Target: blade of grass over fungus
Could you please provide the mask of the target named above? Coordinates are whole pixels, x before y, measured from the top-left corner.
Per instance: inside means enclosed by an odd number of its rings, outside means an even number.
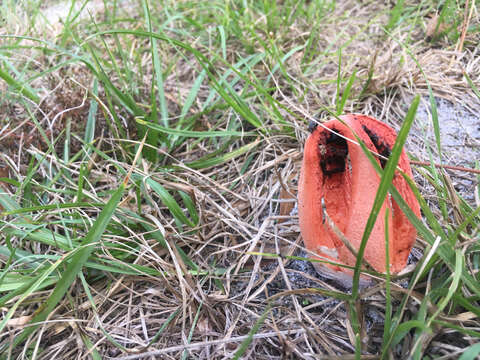
[[[383,172],[375,198],[373,206],[367,221],[358,251],[358,255],[356,260],[352,288],[352,299],[357,299],[358,297],[359,284],[362,261],[367,242],[389,189],[394,176],[401,153],[411,126],[415,118],[415,115],[421,98],[417,95],[413,100],[402,126],[397,136],[397,138]],[[361,141],[357,137],[357,139],[361,144],[364,152],[369,154],[369,151]]]
[[[390,264],[389,241],[390,243],[389,234],[389,208],[387,208],[385,214],[385,243],[386,265],[385,293],[385,299],[386,303],[385,308],[385,318],[384,323],[383,344],[386,344],[388,338],[388,334],[392,326],[392,306],[391,287]],[[382,352],[386,351],[382,348]]]

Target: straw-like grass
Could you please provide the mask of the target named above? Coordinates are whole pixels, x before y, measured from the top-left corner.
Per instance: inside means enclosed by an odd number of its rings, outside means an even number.
[[[123,1],[101,2],[4,1],[0,7],[0,181],[0,264],[0,357],[5,359],[92,358],[140,359],[145,358],[187,359],[360,358],[369,359],[474,358],[479,354],[480,320],[479,252],[480,195],[477,174],[468,169],[478,168],[480,131],[460,119],[458,133],[445,127],[443,108],[474,117],[480,109],[479,23],[474,1],[399,1],[394,7],[377,2],[335,1]],[[315,272],[301,241],[295,207],[296,187],[308,120],[322,121],[348,111],[370,114],[398,129],[400,135],[383,175],[376,206],[388,195],[396,199],[418,229],[418,238],[405,275],[378,275],[374,286],[360,289],[358,282],[362,259],[358,259],[352,290]],[[412,157],[431,165],[415,167],[416,192],[422,206],[422,220],[416,219],[390,184],[403,143]],[[455,148],[445,141],[445,135],[456,135]],[[457,165],[460,171],[445,170],[440,165]],[[375,218],[374,207],[364,241]]]

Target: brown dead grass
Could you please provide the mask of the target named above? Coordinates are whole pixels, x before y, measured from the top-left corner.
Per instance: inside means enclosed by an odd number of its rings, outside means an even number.
[[[336,93],[337,60],[335,56],[323,57],[307,71],[302,70],[299,53],[288,60],[288,74],[292,80],[277,78],[278,90],[272,95],[300,118],[295,118],[284,111],[285,118],[295,126],[297,139],[285,136],[268,137],[251,153],[253,160],[246,173],[239,172],[246,158],[238,158],[222,165],[200,171],[185,168],[172,175],[152,174],[147,163],[142,170],[167,187],[178,186],[194,194],[201,219],[196,235],[180,234],[160,204],[144,208],[146,219],[164,228],[169,249],[162,248],[145,233],[133,232],[123,225],[130,234],[129,238],[107,239],[120,245],[133,241],[141,247],[127,249],[136,257],[135,262],[165,273],[165,277],[132,277],[106,273],[106,278],[90,285],[95,308],[87,298],[79,282],[72,287],[70,294],[30,342],[41,346],[36,359],[63,358],[89,358],[89,353],[80,338],[87,336],[105,358],[128,359],[152,358],[179,359],[185,349],[190,357],[198,359],[230,359],[266,308],[267,300],[276,295],[276,306],[268,315],[245,355],[244,359],[307,358],[349,358],[354,351],[354,338],[348,312],[342,302],[307,289],[318,288],[348,292],[341,285],[317,275],[308,262],[287,260],[282,257],[273,260],[251,255],[251,251],[307,255],[302,246],[295,212],[282,213],[281,190],[295,194],[302,144],[307,136],[304,113],[325,120],[324,106],[332,105]],[[395,126],[403,119],[413,94],[427,94],[427,84],[418,67],[401,45],[383,33],[377,24],[386,22],[386,16],[379,16],[367,26],[365,21],[379,14],[378,2],[363,3],[344,1],[321,30],[318,49],[332,47],[340,29],[351,36],[352,41],[343,51],[342,73],[347,76],[357,69],[357,77],[365,79],[373,65],[374,73],[364,98],[347,102],[346,111],[366,113]],[[480,68],[475,44],[479,36],[468,34],[462,54],[441,48],[435,48],[424,41],[424,29],[398,29],[391,35],[402,42],[407,36],[415,39],[410,49],[422,68],[436,96],[478,112],[480,108],[462,74],[465,69],[476,84],[480,84]],[[88,110],[82,104],[86,93],[69,78],[88,86],[90,79],[84,68],[68,68],[68,76],[59,72],[52,74],[39,110],[44,128],[62,130],[66,116],[70,116],[79,137]],[[3,151],[2,158],[16,178],[22,178],[21,164],[33,153],[44,154],[45,148],[29,139],[31,131],[21,108],[2,108],[2,116],[15,120],[2,134]],[[376,359],[382,342],[385,299],[383,283],[379,283],[375,288],[365,290],[358,304],[361,319],[364,359]],[[178,112],[198,71],[190,61],[178,61],[171,76],[166,79],[167,98],[172,114]],[[454,356],[473,341],[453,331],[444,330],[424,342],[429,354],[446,359]],[[199,277],[181,271],[187,267],[175,251],[174,242],[182,247],[197,264],[212,271]],[[283,49],[294,48],[308,33],[309,24],[297,23]],[[21,308],[15,318],[29,317],[50,291],[35,293],[30,305]],[[182,147],[169,156],[180,161],[190,161],[204,154]],[[119,182],[100,162],[94,164],[94,173],[106,178],[105,183],[110,186]],[[405,312],[405,320],[415,318],[421,294],[414,294]],[[146,346],[174,311],[180,312],[153,345]],[[410,142],[408,150],[421,159],[427,159],[419,140]],[[394,352],[394,358],[405,358],[410,350],[411,336]],[[139,99],[147,94],[151,59],[145,58],[145,89],[140,89]],[[13,321],[2,341],[12,339],[21,326]],[[393,297],[399,302],[403,294],[404,279],[393,290]],[[13,135],[24,138],[21,152],[11,143]],[[424,244],[419,241],[411,261],[420,258]],[[125,349],[119,349],[106,338],[101,327]],[[222,116],[225,123],[237,116],[227,109]],[[470,318],[463,323],[472,328],[479,326],[478,319]],[[187,337],[197,314],[196,327],[190,342]],[[114,259],[108,247],[101,251],[105,259]],[[295,90],[306,96],[299,101],[290,85],[293,80]],[[215,274],[215,268],[227,268],[226,274]],[[360,81],[352,90],[357,96],[361,90]],[[198,97],[206,97],[209,89],[205,86]],[[201,118],[202,125],[209,128],[209,118]],[[223,282],[224,292],[218,289],[215,280]],[[111,136],[106,127],[102,127],[106,137]]]

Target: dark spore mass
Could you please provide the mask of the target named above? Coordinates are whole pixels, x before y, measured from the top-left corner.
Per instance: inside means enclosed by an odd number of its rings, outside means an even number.
[[[346,159],[348,152],[348,148],[346,140],[342,137],[335,133],[330,132],[325,140],[326,151],[321,157],[320,165],[323,172],[326,176],[328,176],[345,171]],[[332,129],[334,131],[338,130]]]
[[[343,146],[342,141],[345,143],[346,146],[346,140],[338,135],[336,132],[330,132],[328,137],[326,141],[327,144],[336,143]],[[335,129],[334,131],[336,131]]]
[[[371,130],[366,126],[362,124],[362,127],[367,134],[374,145],[378,153],[384,157],[388,159],[391,153],[391,148],[386,144],[382,141],[380,139],[378,135]],[[382,168],[384,168],[387,160],[383,158],[379,158],[380,162]]]

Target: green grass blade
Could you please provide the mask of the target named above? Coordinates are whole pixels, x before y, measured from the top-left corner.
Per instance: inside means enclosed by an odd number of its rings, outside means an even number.
[[[464,269],[464,260],[462,252],[459,248],[455,252],[455,266],[454,270],[452,274],[453,278],[447,294],[437,306],[437,309],[433,315],[428,319],[427,326],[430,327],[433,321],[443,310],[447,306],[451,299],[454,295],[458,288],[460,283],[462,273]]]
[[[181,110],[179,122],[179,125],[181,125],[183,121],[183,120],[190,110],[194,102],[194,101],[198,94],[201,86],[204,80],[206,75],[206,71],[202,70],[196,79],[189,93]]]
[[[3,319],[0,323],[0,332],[1,334],[8,322],[12,317],[19,306],[34,292],[41,288],[46,283],[45,282],[52,273],[57,270],[62,263],[63,259],[59,260],[33,279],[31,283],[27,283],[11,293],[18,293],[19,298],[14,305],[9,307],[9,309]],[[29,334],[34,331],[36,327],[32,326],[27,328],[18,336],[13,340],[13,347],[17,346],[19,343],[28,337]],[[0,299],[3,302],[5,302],[12,298],[10,293]],[[2,346],[0,346],[0,355],[5,349],[5,344]],[[49,314],[45,314],[46,317]]]
[[[203,303],[204,302],[200,302],[190,330],[189,333],[187,340],[187,344],[190,344],[191,342],[196,325],[200,316],[201,311]],[[182,354],[181,360],[186,360],[188,356],[188,352],[187,349],[185,349]]]
[[[212,131],[214,130],[206,131],[196,131],[179,129],[169,128],[143,120],[144,119],[137,118],[136,121],[141,124],[155,131],[171,135],[178,136],[193,138],[199,138],[222,137],[227,137],[236,136],[241,137],[255,135],[251,132],[242,132],[225,130],[219,131]]]
[[[65,140],[64,145],[64,149],[63,158],[65,164],[69,163],[70,159],[70,154],[71,134],[71,119],[69,116],[66,120]]]
[[[137,105],[135,101],[131,95],[123,92],[119,89],[113,83],[110,79],[104,68],[101,64],[101,61],[98,57],[94,49],[87,44],[87,46],[90,51],[90,53],[93,58],[97,68],[95,71],[98,79],[102,82],[105,87],[105,90],[109,92],[114,95],[125,108],[131,113],[137,116],[141,116],[144,114]]]
[[[93,99],[90,102],[90,106],[87,118],[86,128],[85,129],[84,140],[87,145],[93,143],[95,135],[96,117],[97,116],[98,102],[95,100],[98,95],[98,81],[95,77],[93,84],[93,89],[92,91],[94,95]],[[86,149],[86,153],[89,154],[92,150]]]
[[[194,161],[184,165],[193,169],[202,169],[217,165],[228,161],[234,158],[244,154],[256,147],[260,143],[259,139],[253,142],[245,145],[231,152],[212,158],[201,160]]]
[[[477,97],[479,100],[480,98],[480,91],[474,83],[468,74],[464,71],[463,70],[463,74],[472,90]]]
[[[458,359],[459,360],[475,360],[480,354],[480,343],[476,343],[478,344],[474,344],[467,348],[463,353]]]
[[[179,193],[182,198],[183,202],[185,205],[188,211],[190,216],[195,224],[198,224],[199,218],[199,216],[194,202],[190,196],[186,193],[182,191],[177,192]]]
[[[336,113],[338,116],[341,112],[340,111],[340,98],[341,78],[342,80],[341,71],[342,53],[342,49],[341,47],[338,51],[338,67],[337,71],[336,90],[336,98],[335,102],[336,106]]]
[[[160,231],[156,228],[146,223],[141,224],[161,246],[165,248],[169,248],[163,236]],[[176,244],[175,245],[175,246],[183,261],[186,264],[192,269],[195,271],[199,271],[200,267],[190,259],[183,249]]]
[[[261,326],[265,320],[271,309],[271,304],[269,304],[262,314],[255,323],[249,333],[247,339],[244,340],[241,344],[236,352],[233,357],[233,360],[237,360],[241,358],[242,356],[246,351],[253,340],[253,336],[258,332]]]
[[[453,329],[459,332],[475,338],[480,339],[480,332],[473,330],[465,328],[464,326],[458,325],[453,324],[445,321],[435,320],[434,323],[438,325],[442,326],[446,328]]]
[[[411,331],[412,329],[417,328],[421,330],[423,332],[431,332],[431,331],[426,325],[423,321],[417,320],[410,320],[399,325],[396,330],[391,344],[392,347],[399,343],[401,339],[403,339],[407,333]]]
[[[394,199],[412,224],[413,224],[419,233],[427,242],[431,246],[435,243],[435,238],[430,229],[427,228],[420,219],[419,220],[403,199],[395,188],[391,186],[390,191]],[[441,231],[438,236],[442,238],[442,245],[439,246],[436,253],[449,268],[453,272],[453,268],[452,264],[454,264],[455,254],[447,238],[443,231]],[[467,285],[470,290],[480,297],[480,286],[475,278],[469,274],[469,271],[461,271],[462,281]],[[422,211],[426,217],[432,215],[431,211],[424,199],[421,196],[412,180],[405,176],[404,177],[420,203]]]
[[[356,301],[351,299],[347,302],[349,318],[355,338],[355,359],[360,359],[362,352],[362,344],[360,331],[361,331],[360,321],[359,320],[361,315],[358,312],[356,306]]]
[[[170,193],[161,185],[157,182],[151,178],[147,178],[145,181],[147,185],[151,187],[154,192],[159,196],[163,204],[166,206],[177,221],[190,227],[194,227],[195,225],[191,220],[187,218],[178,204]]]
[[[82,246],[76,249],[72,254],[71,260],[67,263],[66,268],[53,291],[47,300],[37,310],[35,316],[32,318],[31,323],[43,322],[65,295],[69,288],[95,248],[95,243],[99,242],[124,193],[125,188],[125,184],[121,184],[119,188],[114,193],[102,211],[82,242]],[[26,339],[39,325],[28,327],[14,339],[13,347],[15,347]],[[61,263],[65,262],[62,258]]]
[[[39,103],[40,99],[38,95],[36,95],[33,89],[28,86],[28,85],[17,80],[9,74],[6,69],[0,66],[0,79],[2,79],[10,86],[18,91],[18,92],[34,102],[35,103]]]
[[[431,106],[432,121],[434,129],[434,132],[438,153],[441,163],[442,156],[440,130],[438,118],[438,114],[436,101],[429,81],[422,67],[410,49],[405,44],[394,37],[386,30],[387,35],[388,35],[398,44],[404,49],[417,66],[426,82],[428,90],[430,104]]]
[[[398,1],[397,1],[394,7],[390,13],[390,18],[386,28],[387,31],[391,31],[398,22],[404,10],[404,0],[400,0]]]
[[[231,106],[235,111],[253,126],[264,131],[263,124],[259,118],[229,84],[220,85],[217,79],[217,72],[213,63],[203,54],[189,45],[173,38],[162,35],[138,30],[134,31],[130,30],[110,30],[98,32],[88,37],[85,41],[86,43],[99,36],[110,34],[128,34],[145,37],[153,37],[160,40],[166,41],[180,47],[194,55],[206,72],[210,80],[211,86],[218,92],[225,102]],[[118,97],[125,98],[122,94],[118,94],[118,89],[115,88],[108,79],[105,79],[106,75],[101,77],[105,80],[115,92]],[[124,103],[134,109],[138,108],[129,97],[128,99],[129,103]],[[104,73],[100,66],[99,60],[92,51],[98,67],[100,67],[101,73]]]
[[[412,123],[413,123],[420,99],[418,95],[413,100],[402,126],[397,136],[397,138],[385,167],[375,198],[373,206],[366,224],[361,243],[358,250],[358,254],[355,266],[355,270],[353,278],[352,291],[352,298],[355,299],[358,297],[359,282],[363,255],[370,235],[393,179],[400,156]],[[368,152],[363,143],[362,145],[364,152]]]
[[[157,41],[154,37],[150,37],[151,51],[153,63],[154,76],[152,77],[151,92],[151,110],[150,122],[156,124],[159,120],[165,127],[169,127],[168,120],[168,110],[165,97],[164,88],[163,76]],[[153,30],[151,15],[149,5],[147,0],[143,0],[142,3],[145,16],[147,23],[147,29],[151,34]],[[152,149],[145,147],[144,152],[149,160],[154,161],[157,159],[158,153]],[[147,143],[153,146],[158,146],[158,133],[149,133]],[[160,106],[160,118],[158,121],[157,100],[157,92]]]
[[[123,351],[128,351],[128,349],[123,346],[114,339],[105,329],[98,315],[96,306],[93,298],[90,291],[87,283],[82,273],[79,273],[79,277],[81,281],[88,299],[89,299],[91,305],[94,312],[94,316],[97,321],[99,327],[101,331],[104,335],[110,342],[113,345],[117,348],[122,350]]]
[[[225,29],[223,25],[219,25],[217,28],[218,32],[219,32],[221,47],[223,59],[226,60],[227,56],[226,47],[226,36]]]
[[[391,287],[390,264],[389,241],[390,243],[389,234],[389,208],[386,209],[385,216],[385,242],[386,264],[386,268],[385,291],[386,304],[385,311],[384,330],[383,337],[383,345],[387,344],[388,337],[392,327],[392,306]],[[384,353],[386,349],[382,349],[382,353]]]
[[[355,80],[356,75],[356,71],[354,71],[350,77],[343,93],[339,104],[337,104],[337,115],[339,115],[343,113],[344,107],[346,103],[346,102],[350,95],[351,89]]]
[[[158,331],[153,337],[145,348],[146,349],[148,348],[156,342],[160,337],[163,333],[163,332],[167,327],[180,312],[181,310],[181,308],[179,308],[171,314],[169,316],[166,320],[162,325]]]
[[[222,86],[228,81],[233,74],[238,75],[233,77],[233,79],[229,81],[229,86],[233,87],[241,80],[240,73],[243,77],[253,67],[265,58],[265,54],[262,53],[258,54],[251,55],[241,59],[227,70],[223,74],[218,81],[218,85]],[[214,100],[216,95],[219,94],[213,89],[212,89],[204,103],[202,105],[202,110],[208,109],[206,108],[213,105],[219,100]],[[268,83],[268,77],[266,81]]]

